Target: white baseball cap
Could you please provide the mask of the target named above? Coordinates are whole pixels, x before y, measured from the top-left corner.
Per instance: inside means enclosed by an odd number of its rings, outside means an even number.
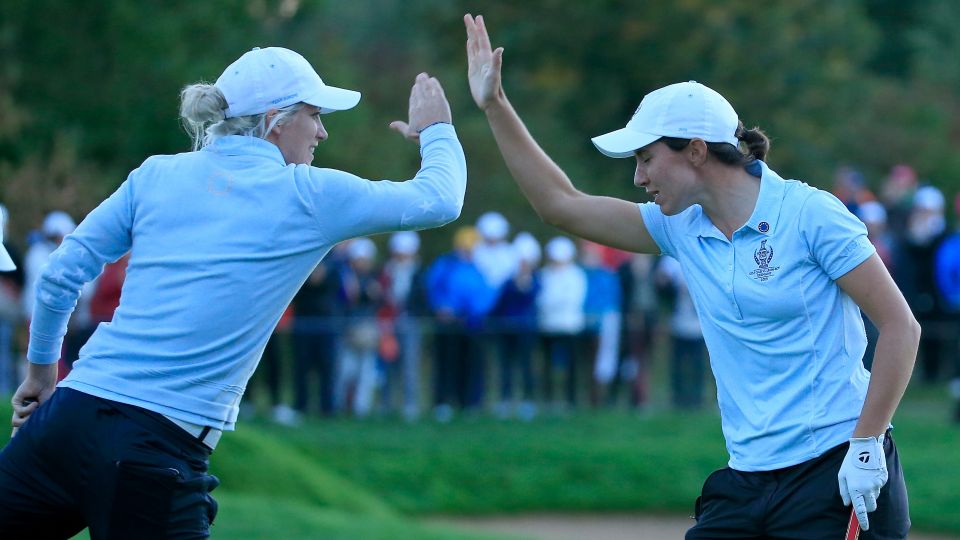
[[[689,81],[670,85],[651,92],[645,96],[626,127],[594,138],[592,142],[605,155],[616,158],[633,157],[635,151],[663,137],[690,139],[699,138],[706,142],[727,143],[737,146],[739,141],[736,137],[739,120],[737,114],[728,101],[715,91],[695,81]]]
[[[393,234],[389,240],[389,248],[392,253],[403,255],[414,255],[418,252],[420,245],[420,239],[418,233],[414,231],[400,231]]]
[[[301,102],[319,107],[321,114],[353,108],[359,101],[362,94],[355,91],[325,85],[308,61],[301,55],[288,49],[277,47],[260,48],[256,47],[229,65],[214,84],[224,95],[228,104],[225,114],[226,118],[245,116],[264,113],[271,109],[278,109]]]
[[[53,211],[48,214],[43,221],[41,229],[44,235],[51,237],[64,237],[74,232],[77,226],[75,222],[71,216],[65,212],[61,211]]]
[[[10,256],[5,247],[3,247],[3,229],[4,228],[0,227],[0,271],[11,271],[16,269],[16,266]]]
[[[495,211],[490,211],[481,215],[478,219],[476,226],[479,233],[484,239],[498,241],[504,239],[509,232],[509,223],[503,215]]]
[[[867,201],[862,203],[857,210],[857,215],[864,224],[885,224],[887,221],[887,213],[883,205],[877,201]]]
[[[923,186],[916,191],[913,198],[913,208],[934,211],[943,211],[945,207],[945,198],[942,192],[937,188],[933,186]]]
[[[529,264],[534,265],[538,264],[541,258],[541,245],[531,233],[524,231],[517,233],[513,240],[512,245],[520,260]]]
[[[567,263],[573,261],[576,255],[576,247],[573,241],[566,237],[559,236],[553,238],[547,243],[546,248],[547,258],[551,261],[557,263]]]
[[[366,237],[359,237],[350,241],[347,247],[347,256],[349,260],[366,259],[371,260],[375,258],[377,253],[377,249],[375,243],[370,239]]]

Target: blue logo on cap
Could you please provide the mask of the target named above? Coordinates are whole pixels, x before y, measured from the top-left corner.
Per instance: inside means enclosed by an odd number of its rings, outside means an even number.
[[[277,98],[269,102],[270,104],[274,104],[291,99],[296,97],[298,95],[295,93],[293,94],[292,94]]]

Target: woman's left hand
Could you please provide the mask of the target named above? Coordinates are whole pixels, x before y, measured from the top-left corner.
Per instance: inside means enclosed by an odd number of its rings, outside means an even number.
[[[11,437],[15,435],[18,430],[35,410],[52,395],[56,388],[58,368],[56,363],[46,364],[39,364],[29,363],[27,377],[18,388],[11,400],[13,411],[12,423],[13,429]]]
[[[417,77],[411,91],[409,103],[409,115],[408,122],[398,121],[391,122],[390,127],[403,135],[410,140],[419,141],[420,132],[430,126],[437,123],[452,123],[452,113],[442,87],[437,79],[421,72]]]

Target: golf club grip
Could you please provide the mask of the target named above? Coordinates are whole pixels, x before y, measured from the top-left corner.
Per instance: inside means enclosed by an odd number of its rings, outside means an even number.
[[[860,531],[859,523],[856,515],[855,510],[851,509],[851,512],[846,533],[845,540],[858,540]]]

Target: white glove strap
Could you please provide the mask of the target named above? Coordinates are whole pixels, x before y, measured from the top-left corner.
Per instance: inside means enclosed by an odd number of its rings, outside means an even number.
[[[883,448],[884,435],[882,434],[875,437],[855,438],[850,438],[850,451],[855,454],[855,459],[853,463],[857,468],[865,470],[872,470],[885,469],[885,456]]]

